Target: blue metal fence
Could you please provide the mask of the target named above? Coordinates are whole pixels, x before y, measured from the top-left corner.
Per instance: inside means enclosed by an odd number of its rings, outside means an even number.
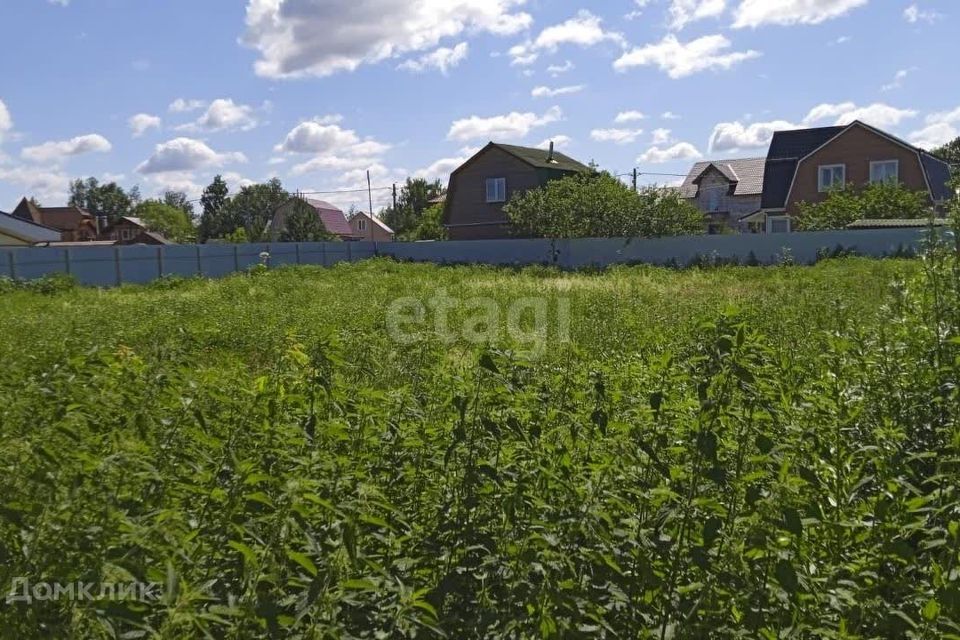
[[[616,239],[544,240],[507,240],[401,243],[347,242],[327,243],[288,243],[229,245],[192,245],[0,249],[0,276],[31,280],[50,274],[70,274],[83,284],[103,287],[147,283],[166,275],[222,277],[260,263],[261,252],[269,253],[271,266],[300,264],[330,266],[340,262],[353,262],[379,256],[419,262],[506,265],[554,264],[562,268],[607,267],[616,264],[644,263],[685,265],[701,259],[773,264],[789,258],[799,263],[812,263],[820,255],[841,249],[863,255],[881,257],[918,249],[927,231],[918,228],[759,235],[703,236],[638,240]]]

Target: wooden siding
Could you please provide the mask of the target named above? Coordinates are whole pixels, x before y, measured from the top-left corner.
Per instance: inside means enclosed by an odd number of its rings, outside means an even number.
[[[505,178],[507,202],[516,194],[537,187],[546,182],[547,172],[541,176],[538,170],[498,148],[491,147],[455,172],[451,177],[446,204],[449,214],[446,222],[449,226],[448,235],[451,240],[493,239],[510,237],[510,225],[508,216],[502,211],[505,203],[486,203],[486,180],[490,178]]]

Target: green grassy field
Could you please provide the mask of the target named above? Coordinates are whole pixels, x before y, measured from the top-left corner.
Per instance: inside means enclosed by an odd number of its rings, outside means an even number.
[[[22,598],[0,605],[0,637],[569,638],[833,638],[960,638],[960,540],[957,276],[949,259],[876,261],[849,258],[806,267],[687,269],[625,267],[598,274],[367,262],[328,269],[281,269],[210,281],[168,281],[117,290],[9,291],[2,294],[0,324],[0,590],[14,583],[159,583],[153,598]]]

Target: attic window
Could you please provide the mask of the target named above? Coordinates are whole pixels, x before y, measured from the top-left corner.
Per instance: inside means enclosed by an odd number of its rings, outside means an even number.
[[[506,178],[491,178],[486,180],[486,203],[500,203],[506,201]]]
[[[358,221],[358,230],[362,232],[366,230],[366,221],[362,219],[361,219],[359,220]]]

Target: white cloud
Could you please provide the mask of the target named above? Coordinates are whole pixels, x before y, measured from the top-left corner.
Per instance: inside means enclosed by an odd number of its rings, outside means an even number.
[[[202,141],[184,137],[180,137],[156,146],[153,155],[137,167],[137,172],[143,174],[157,174],[162,173],[185,172],[211,167],[217,167],[232,163],[242,163],[247,161],[246,157],[240,152],[219,153],[213,150]]]
[[[666,120],[677,120],[681,119],[681,116],[670,111],[665,111],[660,117]]]
[[[399,69],[420,73],[430,69],[439,70],[443,75],[447,75],[449,70],[459,65],[467,56],[469,52],[469,44],[463,41],[452,48],[441,47],[416,59],[407,60],[398,66]]]
[[[0,142],[2,142],[5,134],[13,129],[13,121],[9,111],[4,102],[0,99]]]
[[[574,62],[567,60],[561,65],[551,65],[547,67],[547,71],[552,77],[557,77],[562,74],[567,73],[575,68]]]
[[[513,47],[508,51],[514,65],[529,65],[536,61],[542,52],[554,53],[562,45],[574,45],[585,48],[594,46],[606,41],[610,41],[622,47],[625,43],[622,34],[605,31],[602,25],[602,19],[585,10],[580,10],[576,16],[562,23],[545,28],[536,38]]]
[[[569,147],[573,140],[569,136],[560,134],[546,139],[537,144],[536,147],[542,149],[549,149],[551,143],[553,143],[556,150],[561,150]]]
[[[69,176],[58,171],[43,167],[18,166],[7,169],[0,167],[0,181],[8,182],[20,186],[25,192],[37,197],[43,202],[51,205],[55,203],[66,202],[68,194]]]
[[[639,163],[661,164],[673,161],[696,159],[701,158],[702,154],[691,143],[681,142],[671,147],[664,149],[654,146],[649,149],[637,159]]]
[[[414,176],[430,180],[440,179],[445,181],[453,171],[463,164],[479,151],[480,147],[464,147],[460,151],[458,156],[443,158],[436,161],[427,167],[414,172]]]
[[[709,148],[711,152],[725,152],[740,149],[751,149],[767,147],[771,142],[774,132],[824,125],[843,126],[858,120],[882,129],[897,126],[904,120],[915,117],[918,112],[907,109],[901,109],[880,103],[860,107],[852,102],[834,104],[826,103],[813,107],[799,124],[784,120],[744,124],[738,121],[720,123],[716,125],[710,138]]]
[[[618,71],[625,71],[633,67],[655,65],[674,79],[686,77],[702,71],[713,69],[728,69],[741,62],[761,56],[759,52],[752,50],[724,53],[732,44],[727,38],[721,35],[706,36],[682,44],[672,33],[658,43],[635,48],[615,61],[614,68]]]
[[[905,9],[903,15],[904,18],[908,23],[913,24],[923,21],[931,24],[939,20],[942,16],[940,13],[934,10],[922,10],[917,4],[913,4]]]
[[[634,0],[635,9],[626,14],[624,17],[625,20],[630,21],[640,18],[643,14],[643,10],[649,5],[652,0]]]
[[[670,129],[662,128],[657,128],[653,132],[652,146],[661,146],[669,144],[672,142],[672,132]]]
[[[551,88],[544,86],[539,86],[534,88],[531,93],[531,96],[535,98],[550,97],[550,98],[565,95],[573,94],[581,92],[586,87],[583,85],[576,85],[574,86],[567,86],[555,88]]]
[[[129,118],[128,125],[131,130],[134,138],[140,137],[150,129],[160,129],[162,124],[161,118],[157,116],[144,113],[140,113]]]
[[[257,75],[274,78],[285,78],[309,76],[326,76],[410,53],[435,49],[443,39],[457,37],[464,33],[486,32],[501,35],[515,34],[529,27],[532,22],[531,15],[516,10],[525,0],[380,0],[376,1],[338,0],[309,1],[249,0],[246,10],[246,30],[241,42],[261,53],[255,67]]]
[[[743,0],[735,12],[734,28],[757,27],[767,24],[779,25],[816,24],[842,16],[851,11],[867,4],[870,0]]]
[[[776,120],[769,122],[758,122],[745,125],[739,122],[730,122],[720,123],[716,125],[710,137],[709,148],[710,152],[724,152],[739,149],[751,149],[769,146],[775,131],[798,129],[798,125],[782,120]]]
[[[207,107],[207,102],[202,100],[178,98],[169,105],[168,110],[175,113],[185,113],[195,111]]]
[[[201,131],[215,132],[220,131],[247,131],[255,128],[258,124],[254,108],[250,106],[236,103],[231,99],[215,99],[209,106],[205,112],[195,122],[179,126],[177,130],[194,132]]]
[[[512,112],[508,114],[485,118],[474,116],[453,122],[447,136],[451,140],[467,141],[482,138],[490,139],[497,138],[503,138],[513,140],[525,137],[532,129],[556,122],[562,119],[563,115],[562,111],[559,107],[554,106],[541,115],[530,112]]]
[[[939,112],[928,115],[925,120],[926,126],[921,129],[910,134],[909,138],[912,143],[919,147],[929,150],[947,144],[960,136],[960,106],[952,111],[946,112]]]
[[[304,154],[311,154],[315,157],[293,167],[292,172],[295,176],[321,171],[343,171],[362,168],[378,163],[381,156],[390,149],[390,145],[378,141],[372,138],[361,138],[353,129],[344,129],[338,124],[341,120],[341,116],[326,116],[301,123],[289,132],[282,143],[274,147],[277,153]]]
[[[669,9],[670,29],[681,31],[688,24],[700,20],[713,17],[718,17],[723,14],[726,9],[726,0],[673,0]]]
[[[592,130],[590,136],[594,141],[603,142],[611,142],[622,145],[635,142],[645,131],[640,129],[608,128],[606,129],[596,129]]]
[[[68,6],[70,2],[70,0],[48,0],[48,3],[64,7]]]
[[[901,88],[903,84],[903,82],[908,76],[911,73],[912,69],[901,69],[896,72],[893,80],[889,83],[882,86],[880,91],[886,92]]]
[[[25,159],[35,162],[43,163],[58,162],[70,156],[99,152],[101,153],[108,152],[113,148],[111,144],[104,136],[97,134],[89,134],[62,141],[50,141],[37,146],[25,147],[20,154]]]
[[[374,156],[382,154],[390,148],[387,144],[371,139],[363,140],[353,129],[343,129],[328,116],[301,123],[289,132],[282,143],[276,146],[275,151],[288,153],[329,155],[336,154],[355,156]]]
[[[827,120],[834,119],[832,124],[836,126],[846,125],[858,120],[879,128],[893,127],[898,125],[904,120],[918,116],[917,111],[910,109],[902,109],[881,103],[877,103],[864,107],[858,107],[855,103],[847,102],[846,103],[834,104],[825,103],[812,108],[803,121],[803,125],[810,125]]]
[[[614,120],[615,124],[623,124],[643,120],[646,118],[645,114],[636,110],[631,110],[618,113]]]

